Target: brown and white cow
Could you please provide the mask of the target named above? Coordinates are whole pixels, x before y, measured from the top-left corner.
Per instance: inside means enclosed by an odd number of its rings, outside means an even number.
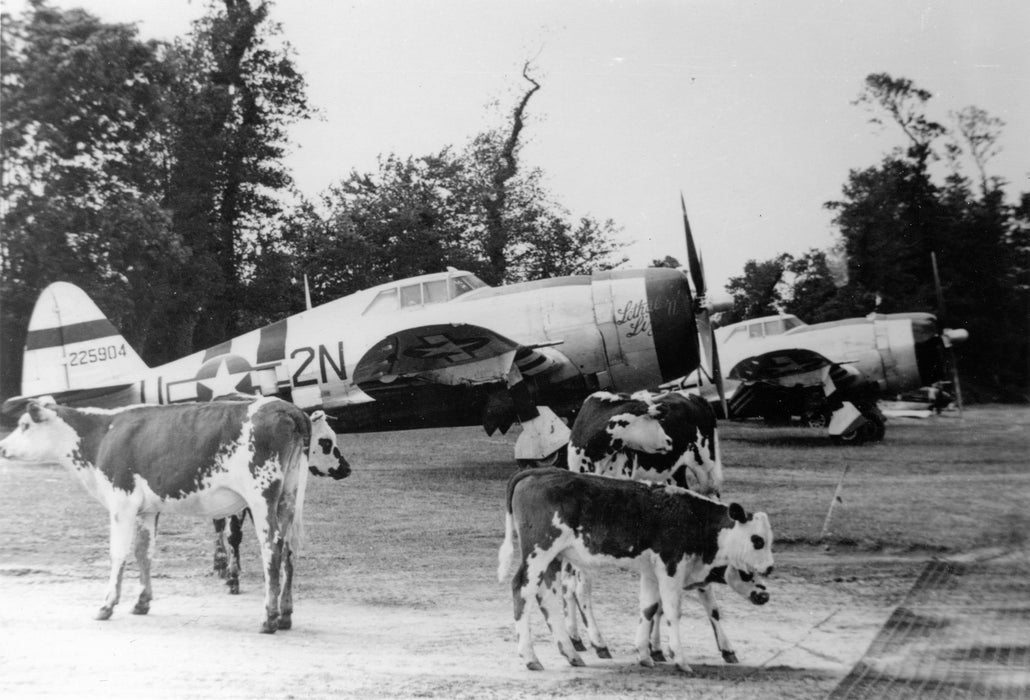
[[[302,534],[302,507],[307,474],[311,422],[299,408],[279,399],[265,398],[254,401],[227,401],[166,406],[134,406],[116,410],[76,409],[31,401],[16,430],[0,443],[0,457],[27,461],[56,462],[70,470],[109,511],[111,572],[108,587],[96,619],[109,619],[120,597],[124,566],[135,539],[135,554],[139,566],[141,590],[133,612],[146,615],[152,599],[151,572],[158,516],[162,513],[182,513],[211,518],[239,512],[244,506],[250,508],[261,545],[265,579],[265,616],[260,631],[268,633],[292,627],[292,551],[298,551]]]
[[[637,658],[642,665],[654,666],[649,642],[652,617],[663,608],[670,656],[681,670],[689,672],[679,634],[680,600],[683,589],[706,581],[714,568],[727,566],[749,575],[769,575],[773,566],[771,526],[765,513],[747,514],[739,504],[726,505],[677,487],[599,477],[552,468],[517,472],[507,485],[505,538],[498,552],[498,578],[503,580],[515,557],[519,563],[511,582],[519,654],[531,671],[542,668],[533,650],[527,605],[530,595],[535,594],[560,653],[574,666],[584,665],[569,636],[563,620],[559,589],[561,561],[567,561],[588,573],[612,564],[639,572],[641,578],[640,615],[636,638]],[[514,555],[517,536],[520,551]]]
[[[570,471],[678,486],[717,499],[723,479],[716,418],[708,402],[698,396],[681,392],[671,392],[655,395],[642,391],[632,395],[598,392],[587,398],[572,428],[568,462]],[[736,653],[721,624],[721,617],[710,584],[724,583],[741,596],[760,606],[770,599],[763,583],[737,571],[718,568],[711,573],[710,580],[693,586],[704,608],[721,654],[727,663],[737,663]],[[592,580],[567,563],[563,572],[563,591],[569,632],[577,651],[586,649],[579,635],[579,612],[587,629],[591,644],[600,658],[610,658],[608,648],[593,615]],[[610,425],[613,420],[624,420],[628,414],[638,423],[655,422],[672,442],[671,450],[651,451],[644,446],[632,448],[614,438]],[[657,660],[662,659],[659,640],[661,611],[653,623],[652,653]]]
[[[310,446],[308,452],[308,468],[311,474],[323,477],[328,476],[338,481],[350,475],[351,471],[349,464],[338,448],[335,433],[329,424],[326,414],[319,409],[310,415],[311,429]],[[215,535],[214,572],[224,578],[230,594],[239,594],[240,556],[240,545],[242,541],[244,521],[250,512],[246,508],[240,513],[214,520]],[[240,400],[254,400],[249,396],[240,396]]]

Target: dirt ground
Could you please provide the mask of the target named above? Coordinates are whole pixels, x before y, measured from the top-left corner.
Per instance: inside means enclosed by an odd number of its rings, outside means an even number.
[[[756,510],[782,511],[772,525],[784,542],[776,546],[777,563],[770,604],[757,608],[723,588],[716,593],[741,664],[723,664],[698,601],[686,600],[682,624],[694,675],[681,674],[668,664],[650,670],[635,665],[633,649],[637,587],[634,575],[614,569],[602,578],[594,598],[614,659],[601,660],[586,652],[587,668],[570,668],[558,654],[537,609],[531,609],[536,648],[546,671],[528,672],[516,654],[509,587],[496,581],[496,551],[503,537],[504,482],[513,471],[513,435],[488,437],[477,428],[340,436],[355,473],[343,482],[310,479],[305,513],[309,544],[297,561],[294,629],[269,636],[257,633],[262,617],[260,565],[250,524],[244,540],[243,594],[232,597],[210,572],[213,539],[211,523],[179,517],[162,518],[159,527],[153,603],[149,616],[132,616],[136,570],[130,565],[122,602],[109,622],[93,621],[107,578],[107,514],[59,467],[0,462],[0,624],[0,694],[4,697],[278,697],[443,698],[623,697],[802,698],[824,698],[857,663],[929,558],[945,554],[931,534],[900,547],[867,544],[871,534],[837,532],[825,547],[817,540],[843,459],[889,470],[906,442],[916,440],[943,473],[951,462],[967,471],[969,455],[941,442],[958,423],[915,421],[893,425],[886,444],[870,448],[828,448],[819,435],[780,429],[767,447],[750,426],[727,424],[722,431],[728,482],[723,494]],[[1015,485],[1012,498],[1025,503],[1028,468],[1008,456],[982,477]],[[810,490],[814,478],[820,487],[804,519],[782,512],[792,489]],[[840,512],[841,527],[861,527],[846,498]],[[856,486],[902,497],[894,486],[874,483]],[[1026,429],[1029,413],[1020,408],[1013,423]],[[961,483],[966,492],[978,489],[974,474]],[[989,517],[1012,520],[1008,505]],[[906,473],[898,483],[925,490]],[[977,531],[957,541],[978,541]],[[1025,445],[1025,432],[1011,438]]]

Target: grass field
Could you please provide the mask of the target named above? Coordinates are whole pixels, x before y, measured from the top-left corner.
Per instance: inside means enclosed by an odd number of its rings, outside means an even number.
[[[844,467],[849,467],[842,489],[842,503],[834,511],[829,530],[828,543],[870,550],[955,552],[980,547],[1023,543],[1030,532],[1030,410],[975,406],[960,419],[953,413],[926,419],[891,419],[883,443],[849,447],[832,447],[815,431],[808,429],[777,429],[746,423],[724,425],[724,463],[727,475],[726,495],[752,494],[777,526],[778,543],[819,544],[827,510]]]
[[[144,691],[147,696],[201,697],[269,695],[380,697],[658,696],[684,691],[684,679],[664,669],[652,673],[633,667],[631,645],[637,587],[632,574],[614,571],[600,583],[600,618],[616,657],[611,663],[588,658],[588,669],[570,669],[559,660],[538,614],[534,619],[537,650],[548,670],[539,675],[524,671],[515,653],[508,587],[495,581],[497,547],[503,537],[504,482],[513,472],[513,435],[488,437],[478,428],[339,436],[355,473],[342,482],[311,478],[305,511],[308,545],[298,561],[296,629],[271,639],[253,633],[260,621],[260,566],[251,528],[244,539],[243,596],[230,599],[210,573],[213,531],[209,522],[169,516],[159,522],[154,608],[146,618],[130,616],[134,571],[128,571],[127,595],[109,623],[91,621],[107,577],[107,515],[70,476],[57,467],[0,463],[0,588],[5,592],[7,634],[0,644],[0,691],[118,697]],[[759,609],[719,593],[743,666],[724,666],[694,604],[689,604],[694,691],[706,696],[823,698],[861,654],[927,558],[985,547],[1024,547],[1030,527],[1030,409],[980,405],[959,416],[890,420],[883,444],[834,447],[820,431],[731,422],[720,425],[725,473],[724,498],[769,514],[776,535],[777,573],[772,603]],[[845,466],[849,468],[825,540],[822,536],[826,514]],[[260,661],[271,643],[276,664]],[[151,666],[154,652],[165,655],[160,670]]]

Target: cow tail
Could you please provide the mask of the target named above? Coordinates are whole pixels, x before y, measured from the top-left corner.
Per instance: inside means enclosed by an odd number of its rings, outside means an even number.
[[[512,513],[510,511],[505,514],[505,537],[498,551],[498,568],[497,573],[498,581],[502,583],[507,580],[513,563],[514,555],[514,521]]]
[[[505,537],[498,551],[498,568],[497,573],[498,581],[503,583],[509,576],[514,561],[516,532],[514,522],[512,503],[514,488],[522,479],[535,473],[531,468],[515,473],[509,480],[506,491],[505,526]]]
[[[286,484],[296,479],[296,493],[292,520],[286,534],[286,542],[293,553],[300,553],[305,543],[305,535],[303,514],[308,474],[308,459],[311,435],[310,423],[306,415],[302,413],[298,415],[291,412],[295,428],[301,439],[293,447],[290,452],[285,476]]]

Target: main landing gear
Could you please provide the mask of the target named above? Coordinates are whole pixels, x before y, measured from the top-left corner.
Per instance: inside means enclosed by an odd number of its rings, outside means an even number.
[[[875,404],[862,404],[856,405],[850,402],[844,402],[842,406],[831,415],[828,428],[831,440],[836,444],[861,444],[867,442],[878,442],[884,438],[886,427],[886,419]]]

